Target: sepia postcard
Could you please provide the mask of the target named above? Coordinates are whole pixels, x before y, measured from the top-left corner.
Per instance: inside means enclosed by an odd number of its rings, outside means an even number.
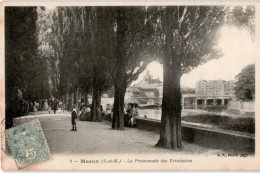
[[[68,171],[87,170],[125,170],[129,171],[150,170],[260,170],[260,102],[259,98],[260,30],[260,2],[184,2],[177,2],[0,2],[0,106],[1,128],[1,169],[7,171],[19,170],[19,172],[31,170],[37,171],[60,170]]]

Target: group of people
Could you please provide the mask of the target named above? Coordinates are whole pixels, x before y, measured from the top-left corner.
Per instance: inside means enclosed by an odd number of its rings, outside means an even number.
[[[21,114],[26,115],[30,113],[28,112],[33,112],[45,110],[48,110],[50,115],[51,110],[55,111],[54,112],[55,115],[58,109],[62,110],[63,109],[64,111],[63,105],[62,107],[63,103],[62,102],[56,99],[49,99],[51,100],[44,99],[33,101],[30,102],[23,99],[21,100],[19,100],[18,104],[19,110],[23,113]]]
[[[17,116],[27,115],[30,113],[28,112],[33,112],[46,110],[48,110],[50,115],[52,109],[54,112],[55,115],[56,113],[56,111],[59,110],[61,111],[62,110],[64,111],[63,103],[60,101],[55,99],[53,100],[46,100],[48,99],[43,100],[29,101],[22,99],[18,99],[16,103],[16,111],[19,112]]]
[[[136,125],[136,118],[139,116],[138,111],[138,104],[134,103],[130,103],[125,107],[124,120],[124,126],[129,127],[135,127]],[[105,110],[105,115],[107,120],[112,121],[113,119],[113,106],[112,106],[109,104],[107,104],[106,111]]]
[[[124,118],[125,127],[126,126],[131,127],[135,127],[136,125],[136,118],[139,116],[138,111],[138,104],[134,103],[129,103],[127,108],[126,111]]]
[[[78,110],[78,115],[81,120],[84,120],[83,115],[85,117],[86,116],[90,116],[91,109],[91,105],[87,104],[89,103],[84,103],[80,101],[79,103]]]
[[[78,118],[81,120],[87,120],[89,116],[90,118],[91,109],[91,105],[79,102],[78,107],[78,109],[76,105],[73,105],[73,109],[71,115],[72,128],[71,131],[77,131],[76,123],[76,119]],[[135,127],[136,125],[136,118],[139,116],[138,111],[138,104],[134,103],[130,103],[125,107],[124,122],[124,126],[129,127]],[[113,106],[112,106],[109,104],[108,103],[104,113],[103,111],[102,105],[101,107],[101,111],[105,116],[107,120],[112,121],[113,119]]]
[[[65,108],[65,105],[60,101],[56,99],[53,99],[48,102],[50,103],[46,105],[48,109],[50,115],[52,109],[53,110],[55,115],[57,110],[62,111],[64,112]]]

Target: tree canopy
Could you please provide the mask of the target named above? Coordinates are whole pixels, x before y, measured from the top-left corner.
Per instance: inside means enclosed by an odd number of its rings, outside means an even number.
[[[234,89],[235,89],[235,94],[237,98],[241,100],[248,101],[253,100],[255,97],[255,64],[251,64],[243,68],[242,70],[236,77],[237,80],[236,85]]]

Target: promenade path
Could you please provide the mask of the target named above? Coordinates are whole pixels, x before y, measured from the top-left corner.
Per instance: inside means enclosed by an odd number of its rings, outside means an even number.
[[[71,120],[70,113],[68,112],[56,114],[45,114],[42,112],[35,115],[25,116],[16,120],[16,124],[22,123],[36,118],[40,120],[44,132],[52,154],[107,154],[111,153],[140,154],[155,153],[185,155],[189,154],[194,155],[200,154],[205,155],[215,155],[219,153],[226,153],[225,151],[207,148],[186,142],[183,142],[184,149],[180,150],[173,150],[158,148],[155,145],[159,138],[159,133],[132,128],[127,128],[123,131],[113,130],[111,128],[111,122],[106,121],[100,122],[77,121],[78,132],[70,131],[71,127]]]

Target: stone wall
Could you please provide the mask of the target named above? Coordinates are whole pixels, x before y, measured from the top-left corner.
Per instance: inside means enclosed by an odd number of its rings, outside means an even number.
[[[221,129],[216,129],[189,124],[185,123],[182,123],[182,139],[187,142],[193,143],[210,148],[219,149],[220,149],[231,152],[240,152],[240,154],[246,153],[254,153],[255,149],[255,139],[254,135],[246,133],[237,132]],[[137,128],[140,129],[144,130],[155,131],[159,133],[160,129],[160,122],[161,121],[152,119],[144,118],[138,118],[136,122]]]

